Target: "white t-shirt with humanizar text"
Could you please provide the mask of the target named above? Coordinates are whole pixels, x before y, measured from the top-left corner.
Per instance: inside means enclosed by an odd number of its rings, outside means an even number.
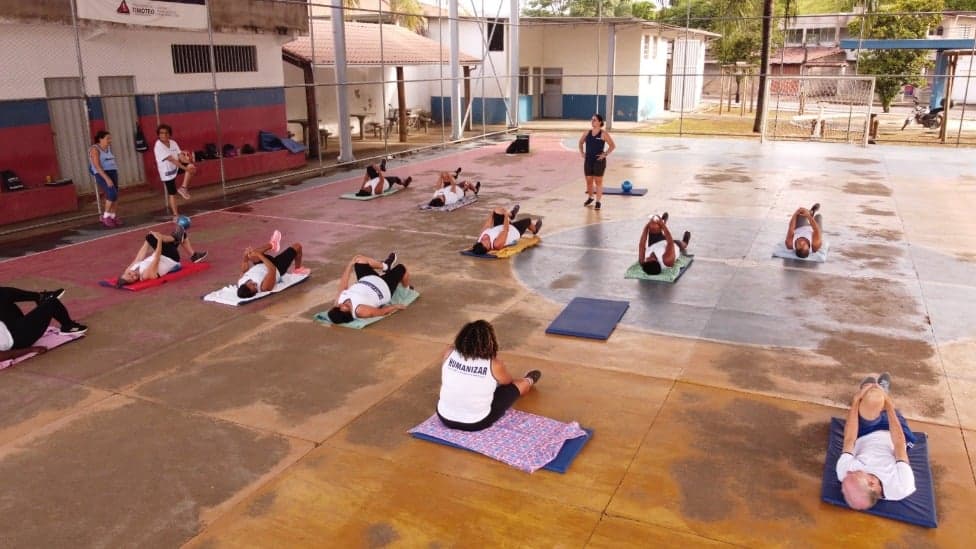
[[[249,280],[253,281],[258,285],[259,291],[264,278],[267,276],[269,267],[263,262],[251,266],[241,277],[238,282],[239,287],[246,283]],[[282,279],[279,273],[274,281],[277,283]]]
[[[178,263],[164,255],[160,255],[159,262],[157,268],[157,274],[159,278],[174,270]],[[131,265],[129,270],[133,270],[139,273],[141,279],[142,275],[151,264],[153,260],[152,255],[142,260]]]
[[[385,281],[381,277],[374,275],[369,275],[362,278],[341,293],[336,304],[340,304],[348,299],[351,303],[353,317],[359,319],[356,310],[359,305],[366,305],[377,309],[390,303],[392,296],[391,290]]]
[[[498,225],[483,231],[479,237],[479,242],[484,236],[488,235],[492,243],[492,248],[493,248],[495,240],[500,236],[504,228],[504,225]],[[514,226],[510,225],[506,240],[504,246],[505,247],[511,246],[517,243],[522,236]]]
[[[154,154],[157,164],[159,174],[161,181],[169,181],[177,178],[179,166],[168,159],[171,156],[179,158],[180,149],[176,141],[171,139],[168,146],[163,143],[162,140],[157,140],[154,149]]]
[[[849,453],[843,453],[838,460],[836,468],[837,479],[841,482],[849,471],[864,471],[877,477],[881,482],[885,500],[902,500],[916,491],[914,474],[909,463],[895,460],[893,443],[889,431],[883,430],[873,432],[859,438],[855,442],[853,454]]]

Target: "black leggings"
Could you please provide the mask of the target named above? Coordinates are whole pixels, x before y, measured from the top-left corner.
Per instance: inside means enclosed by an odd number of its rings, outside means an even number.
[[[532,222],[530,218],[526,218],[519,220],[510,222],[510,226],[518,231],[520,235],[524,234],[526,230],[528,230]],[[493,225],[498,226],[503,225],[505,217],[503,214],[493,213]]]
[[[442,423],[449,428],[466,431],[479,431],[487,428],[493,425],[496,421],[502,417],[521,395],[517,387],[513,384],[508,384],[504,385],[499,385],[495,390],[489,414],[480,421],[473,423],[461,423],[452,421],[444,418],[438,412],[438,416]]]
[[[161,255],[165,256],[180,264],[179,243],[175,242],[163,242],[161,251]],[[156,236],[150,234],[145,237],[145,241],[148,243],[152,250],[155,250],[157,243]]]
[[[6,327],[13,339],[13,349],[22,349],[32,346],[43,335],[53,318],[63,326],[67,326],[73,323],[64,305],[57,299],[47,299],[25,315],[16,304],[17,302],[36,301],[41,294],[10,287],[0,287],[0,320]]]
[[[390,290],[391,294],[395,292],[397,287],[401,282],[406,272],[406,267],[403,265],[398,265],[384,274],[381,274],[376,271],[367,263],[356,263],[353,268],[358,280],[366,276],[378,276],[386,283]]]
[[[266,254],[264,254],[275,267],[280,275],[284,275],[294,261],[297,255],[297,251],[294,248],[290,247],[273,257]]]

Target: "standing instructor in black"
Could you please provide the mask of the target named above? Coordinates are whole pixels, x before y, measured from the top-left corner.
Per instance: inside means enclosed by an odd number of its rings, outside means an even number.
[[[603,192],[603,177],[606,167],[606,158],[615,148],[615,144],[608,131],[603,130],[604,122],[603,116],[595,113],[591,119],[591,128],[582,135],[578,143],[580,153],[584,160],[584,174],[586,178],[586,192],[588,197],[583,206],[588,206],[593,203],[595,193],[595,209],[600,211]]]

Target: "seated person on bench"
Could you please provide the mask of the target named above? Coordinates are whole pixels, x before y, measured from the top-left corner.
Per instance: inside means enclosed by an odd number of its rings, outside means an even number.
[[[395,253],[391,253],[383,263],[362,255],[356,255],[347,266],[340,281],[336,304],[327,314],[330,321],[335,324],[348,323],[355,319],[385,316],[406,308],[404,305],[391,304],[392,295],[400,283],[410,288],[409,277],[405,265],[396,265],[397,257]],[[357,280],[350,279],[354,273]]]
[[[811,252],[818,252],[822,245],[822,215],[817,213],[821,205],[817,202],[808,210],[802,207],[796,210],[791,219],[785,242],[786,249],[793,249],[798,258],[807,258]]]
[[[877,378],[867,377],[862,382],[858,393],[854,398],[845,424],[843,453],[838,460],[836,467],[837,478],[841,482],[844,500],[854,510],[865,510],[871,508],[880,500],[903,500],[916,490],[914,474],[909,463],[906,433],[911,434],[906,421],[896,410],[890,395],[890,374],[884,373]]]
[[[679,250],[683,252],[687,250],[691,235],[690,231],[685,231],[682,240],[675,242],[667,226],[668,215],[666,211],[662,216],[653,215],[645,226],[639,241],[639,263],[646,274],[651,275],[660,274],[664,268],[673,267],[678,256]]]
[[[453,346],[445,350],[441,374],[441,385],[436,412],[442,423],[449,428],[467,431],[478,431],[488,428],[501,418],[520,396],[526,394],[541,379],[541,372],[537,370],[528,371],[523,378],[513,379],[502,361],[497,357],[498,345],[492,325],[483,319],[467,323],[457,334]]]
[[[386,176],[385,165],[385,159],[379,164],[373,164],[367,167],[362,181],[361,188],[356,194],[356,196],[367,196],[384,194],[383,193],[397,183],[406,189],[412,181],[412,177],[407,177],[406,180],[402,180],[398,177],[394,176]]]
[[[446,172],[441,172],[436,189],[431,200],[428,205],[431,207],[442,207],[452,205],[462,200],[465,196],[467,191],[471,191],[476,195],[480,192],[481,185],[480,181],[473,184],[469,181],[457,182],[456,175]]]
[[[527,229],[535,236],[541,230],[542,220],[526,218],[516,221],[512,221],[518,213],[519,205],[515,205],[510,212],[500,207],[495,208],[488,216],[477,241],[470,250],[473,254],[484,255],[493,250],[498,250],[516,244]]]
[[[302,269],[302,247],[300,243],[295,243],[272,258],[266,253],[272,250],[273,243],[266,243],[256,249],[249,247],[245,249],[241,267],[242,276],[238,281],[237,296],[242,299],[250,298],[260,292],[271,291],[294,262],[296,271]],[[280,234],[276,231],[275,236],[280,239]]]
[[[34,292],[11,287],[0,287],[0,360],[14,359],[26,354],[46,352],[46,348],[33,346],[44,334],[53,318],[59,322],[61,334],[82,334],[87,331],[87,327],[73,320],[59,298],[64,294],[63,288],[52,291]],[[35,302],[36,306],[25,315],[16,302]]]
[[[183,229],[179,228],[171,235],[166,235],[153,231],[146,235],[145,240],[130,265],[116,281],[116,286],[120,287],[137,282],[159,278],[175,270],[180,262],[179,248],[183,248],[189,254],[192,262],[197,263],[203,260],[208,252],[195,252],[190,243],[189,236]]]

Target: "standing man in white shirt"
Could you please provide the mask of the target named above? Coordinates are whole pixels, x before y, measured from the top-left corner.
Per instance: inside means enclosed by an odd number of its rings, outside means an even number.
[[[793,249],[798,258],[806,258],[811,252],[818,252],[822,245],[822,215],[818,213],[821,204],[816,203],[808,210],[802,207],[796,210],[791,219],[785,242],[786,249]]]
[[[909,463],[906,434],[908,425],[896,410],[889,393],[890,385],[890,375],[884,372],[879,378],[867,377],[861,382],[861,389],[854,398],[845,424],[843,452],[836,465],[837,478],[841,482],[844,499],[848,506],[856,510],[865,510],[871,508],[881,499],[896,501],[906,498],[916,491],[914,474]],[[882,414],[886,415],[887,422],[877,421]]]
[[[169,205],[175,221],[179,215],[176,200],[177,193],[185,199],[189,199],[188,184],[198,168],[191,162],[192,156],[188,151],[182,151],[176,141],[172,139],[172,128],[166,124],[160,124],[157,130],[158,139],[154,147],[154,153],[160,178],[166,190]],[[180,173],[185,174],[182,184],[177,188],[176,179]]]

